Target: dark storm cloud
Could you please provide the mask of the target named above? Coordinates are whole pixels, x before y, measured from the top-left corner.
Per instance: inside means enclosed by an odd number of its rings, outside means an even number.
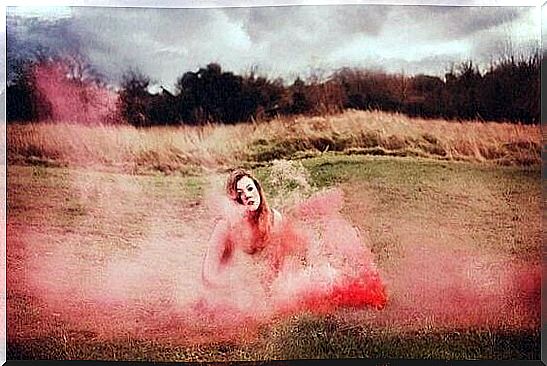
[[[415,21],[429,22],[434,30],[431,34],[443,38],[465,37],[480,31],[494,28],[503,24],[510,23],[527,13],[529,9],[525,8],[507,7],[428,7],[426,11],[416,7],[412,7]]]
[[[535,37],[522,25],[528,20],[531,10],[522,8],[449,7],[354,5],[331,5],[327,6],[298,6],[198,9],[119,8],[84,7],[72,8],[71,15],[60,19],[21,18],[15,23],[8,16],[8,49],[27,50],[39,45],[60,51],[78,49],[101,71],[113,80],[119,80],[122,73],[130,68],[138,68],[159,83],[169,86],[186,71],[193,70],[210,62],[218,62],[226,69],[243,73],[255,65],[270,76],[282,76],[291,80],[297,74],[304,74],[312,67],[331,69],[347,66],[380,66],[389,71],[424,72],[441,73],[448,64],[463,58],[483,57],[485,52],[491,53],[502,44],[514,29],[519,29],[524,38],[515,39],[516,44]]]
[[[221,9],[188,9],[184,10],[128,8],[121,9],[101,8],[79,8],[74,11],[73,26],[88,41],[84,46],[86,53],[110,75],[117,77],[129,68],[137,68],[159,80],[175,79],[175,75],[212,61],[230,62],[234,55],[246,50],[248,37],[237,23],[229,21]]]
[[[144,72],[158,75],[158,79],[163,80],[176,69],[182,72],[202,66],[211,61],[217,61],[230,68],[247,69],[254,65],[260,65],[264,71],[276,73],[298,72],[316,62],[327,52],[357,34],[376,35],[381,29],[382,23],[388,13],[388,8],[375,6],[321,7],[298,6],[294,7],[284,7],[204,9],[135,9],[79,8],[74,12],[73,26],[86,40],[86,52],[113,76],[118,77],[125,65],[140,68]],[[165,71],[157,70],[157,59],[161,59]],[[118,56],[109,61],[114,50]]]
[[[43,57],[47,58],[63,55],[76,55],[81,53],[80,46],[81,42],[79,34],[71,29],[71,19],[51,20],[46,20],[34,17],[30,18],[22,18],[18,16],[12,16],[8,13],[6,28],[6,40],[7,80],[11,81],[13,77],[13,69],[17,64],[16,60],[31,60]]]

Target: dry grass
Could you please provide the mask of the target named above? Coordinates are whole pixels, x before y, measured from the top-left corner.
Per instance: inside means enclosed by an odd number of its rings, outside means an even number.
[[[425,120],[407,117],[403,115],[372,111],[349,111],[335,116],[287,118],[262,123],[233,125],[210,125],[199,127],[158,127],[146,129],[138,129],[131,126],[85,126],[63,123],[14,124],[7,127],[7,140],[8,162],[13,163],[50,163],[56,165],[91,166],[109,167],[124,171],[139,172],[150,170],[191,172],[197,169],[216,169],[246,162],[262,162],[282,158],[294,158],[319,155],[327,151],[334,151],[346,154],[365,154],[426,157],[447,160],[459,160],[479,162],[491,162],[507,165],[526,165],[539,164],[541,160],[541,128],[537,126],[488,122],[457,122],[442,120]]]

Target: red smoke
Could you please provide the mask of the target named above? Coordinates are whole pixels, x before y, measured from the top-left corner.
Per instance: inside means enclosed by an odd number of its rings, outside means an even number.
[[[343,202],[342,191],[333,190],[318,194],[290,209],[287,217],[295,226],[303,228],[315,228],[307,233],[309,237],[307,267],[295,270],[294,266],[281,272],[273,287],[276,301],[284,309],[296,309],[322,313],[331,312],[340,307],[351,307],[358,308],[369,307],[380,309],[386,305],[387,299],[386,290],[374,263],[369,247],[358,232],[340,213]],[[301,235],[305,235],[305,229],[300,229]]]
[[[342,307],[352,307],[366,324],[382,326],[393,324],[403,328],[488,326],[526,328],[539,326],[539,268],[515,264],[505,260],[485,257],[468,250],[417,243],[406,250],[396,269],[382,274],[376,269],[368,245],[357,230],[339,213],[343,200],[338,190],[316,196],[285,212],[284,216],[298,234],[308,237],[308,258],[305,264],[290,260],[286,260],[269,286],[264,286],[263,278],[272,269],[258,257],[238,252],[226,273],[227,287],[212,289],[202,285],[200,273],[203,258],[213,226],[213,216],[196,216],[187,224],[185,237],[169,237],[167,221],[158,210],[156,221],[142,223],[151,231],[145,240],[134,243],[134,251],[104,251],[78,244],[83,239],[76,234],[62,233],[54,244],[51,237],[29,227],[8,227],[8,287],[33,303],[29,309],[40,309],[41,327],[34,322],[25,327],[26,336],[54,329],[56,322],[62,321],[73,329],[94,333],[96,338],[109,339],[131,336],[146,339],[167,339],[171,342],[191,343],[210,342],[227,339],[243,341],[256,335],[257,327],[280,315],[306,311],[322,314],[333,312]],[[16,325],[12,310],[9,327]],[[387,278],[387,287],[383,284],[382,277]]]
[[[70,68],[67,64],[59,62],[47,62],[39,64],[34,67],[34,75],[37,89],[40,93],[47,101],[51,111],[51,119],[55,121],[72,123],[91,124],[101,124],[110,123],[116,119],[117,101],[118,97],[116,93],[105,88],[78,78],[70,78]]]
[[[25,273],[15,275],[20,284],[39,301],[43,303],[49,317],[59,317],[78,328],[92,331],[105,338],[129,334],[151,338],[166,337],[180,340],[209,340],[232,335],[245,323],[249,329],[279,313],[303,311],[328,312],[340,307],[383,307],[386,302],[385,289],[371,260],[371,255],[356,231],[338,212],[342,201],[340,192],[334,192],[305,203],[286,215],[284,221],[291,230],[283,230],[284,239],[306,234],[310,239],[309,258],[305,265],[287,259],[274,277],[272,269],[265,261],[239,251],[226,272],[227,285],[219,289],[210,289],[203,285],[200,277],[201,265],[213,220],[193,223],[204,227],[188,227],[188,237],[173,239],[164,236],[165,224],[159,219],[151,225],[150,237],[130,254],[122,253],[100,254],[94,249],[76,245],[78,238],[70,238],[69,234],[63,238],[74,243],[70,246],[60,244],[52,250],[51,243],[44,243],[39,233],[18,230],[10,242],[10,247],[25,245],[27,251],[19,254],[23,258]],[[319,215],[306,215],[306,207],[312,204],[326,211]],[[271,285],[265,286],[262,278],[273,278]],[[312,237],[313,233],[321,235],[322,239]]]

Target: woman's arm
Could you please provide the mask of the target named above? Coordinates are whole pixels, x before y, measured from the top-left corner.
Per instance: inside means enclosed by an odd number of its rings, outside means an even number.
[[[206,286],[219,286],[222,282],[222,272],[233,256],[233,243],[231,239],[229,224],[225,221],[221,221],[216,226],[210,239],[208,248],[204,258],[202,269],[202,280]]]

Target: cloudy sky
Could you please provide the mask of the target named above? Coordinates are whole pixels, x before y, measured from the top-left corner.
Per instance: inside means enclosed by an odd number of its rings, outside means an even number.
[[[37,48],[59,54],[66,53],[81,54],[113,83],[117,82],[124,71],[134,68],[151,77],[155,83],[170,88],[185,71],[194,70],[211,62],[219,62],[225,70],[241,73],[256,67],[258,71],[271,77],[280,76],[290,82],[298,75],[305,76],[312,70],[327,75],[332,70],[346,66],[380,68],[388,72],[423,73],[441,75],[454,63],[470,59],[483,65],[509,52],[524,53],[539,45],[541,11],[535,7],[419,6],[367,5],[344,5],[208,8],[204,9],[96,7],[8,7],[7,12],[7,63],[15,58],[31,56]],[[186,3],[170,1],[169,7]]]

